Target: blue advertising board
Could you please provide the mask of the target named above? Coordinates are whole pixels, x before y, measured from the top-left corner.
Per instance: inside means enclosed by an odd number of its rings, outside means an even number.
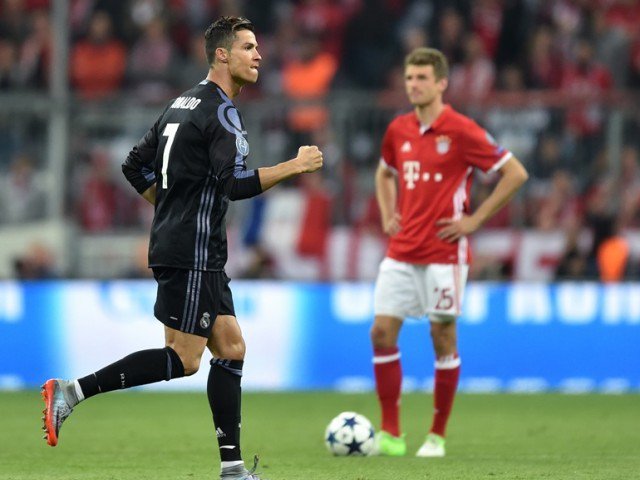
[[[462,363],[460,390],[471,392],[509,391],[617,392],[640,391],[640,284],[601,285],[594,283],[565,283],[553,285],[537,283],[471,283],[466,290],[463,315],[459,320],[459,340]],[[152,316],[156,285],[151,281],[64,281],[60,282],[0,282],[0,389],[34,388],[50,377],[78,378],[137,350],[163,345],[162,328]],[[237,316],[248,346],[243,386],[249,390],[307,390],[311,389],[372,390],[373,384],[369,330],[372,322],[373,286],[368,283],[312,284],[269,281],[232,281]],[[427,321],[408,318],[400,336],[405,390],[430,390],[433,377],[433,358]],[[149,387],[169,389],[202,389],[206,383],[206,367],[195,376]]]

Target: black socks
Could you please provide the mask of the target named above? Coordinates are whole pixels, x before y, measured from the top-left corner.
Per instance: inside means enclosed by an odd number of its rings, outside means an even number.
[[[169,347],[161,349],[152,349],[135,352],[92,374],[78,380],[85,399],[100,393],[158,382],[184,376],[184,367],[177,353]],[[243,361],[237,360],[212,359],[207,385],[207,393],[219,444],[221,461],[225,462],[241,460],[240,441],[241,401],[241,381]]]
[[[169,347],[161,349],[150,349],[136,352],[92,374],[78,380],[85,398],[101,393],[138,386],[184,376],[184,367],[177,353]]]
[[[241,381],[243,361],[218,359],[214,358],[211,362],[211,367],[208,379],[207,390],[210,407],[213,414],[213,418],[220,451],[221,462],[241,460],[240,441],[241,401]]]

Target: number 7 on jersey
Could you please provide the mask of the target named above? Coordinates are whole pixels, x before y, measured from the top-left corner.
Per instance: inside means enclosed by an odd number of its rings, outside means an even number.
[[[167,190],[168,186],[168,182],[167,173],[170,155],[171,150],[174,139],[180,124],[178,123],[168,123],[165,127],[162,135],[168,137],[168,139],[163,152],[163,158],[161,174],[162,174],[162,188]]]

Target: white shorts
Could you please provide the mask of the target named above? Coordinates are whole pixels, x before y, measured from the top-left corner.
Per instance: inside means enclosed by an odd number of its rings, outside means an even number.
[[[452,321],[461,314],[461,306],[469,268],[466,264],[438,264],[418,265],[402,262],[387,257],[381,262],[375,287],[374,300],[374,315],[384,315],[396,317],[403,319],[407,317],[418,318],[429,316],[429,320],[433,322],[443,322]]]

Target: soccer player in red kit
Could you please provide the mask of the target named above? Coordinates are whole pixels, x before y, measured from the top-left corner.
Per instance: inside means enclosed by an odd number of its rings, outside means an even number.
[[[448,63],[442,52],[429,48],[417,48],[406,57],[404,71],[406,92],[414,110],[398,117],[389,124],[382,143],[382,157],[375,176],[376,192],[384,231],[391,237],[386,255],[380,265],[374,296],[375,318],[371,333],[376,390],[382,413],[381,428],[376,437],[377,454],[399,456],[406,454],[406,444],[400,429],[399,416],[402,377],[400,352],[396,342],[405,317],[428,317],[435,356],[434,414],[428,435],[416,455],[420,457],[441,457],[445,455],[445,431],[457,387],[461,363],[457,347],[456,328],[469,267],[470,254],[467,236],[475,231],[512,198],[528,177],[526,170],[512,153],[497,145],[491,136],[472,120],[443,103],[442,96],[447,87]],[[471,214],[469,204],[470,189],[474,166],[486,172],[499,172],[501,177],[491,194]]]

